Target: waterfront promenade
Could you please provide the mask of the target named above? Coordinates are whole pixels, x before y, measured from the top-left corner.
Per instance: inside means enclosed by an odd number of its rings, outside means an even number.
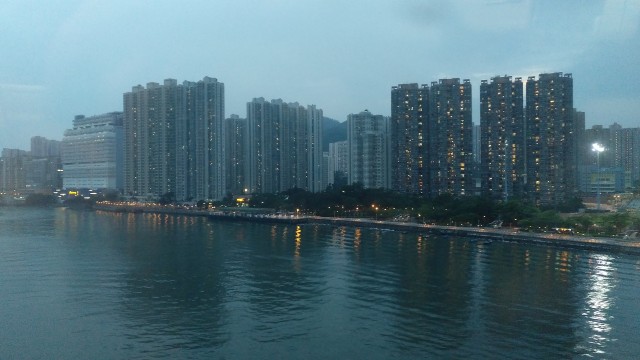
[[[212,220],[223,221],[244,221],[260,223],[278,223],[295,225],[310,224],[387,229],[395,231],[423,233],[427,235],[438,235],[470,238],[487,243],[494,241],[502,241],[584,249],[617,252],[640,255],[640,239],[632,239],[580,236],[551,233],[524,232],[513,228],[467,227],[435,225],[406,222],[386,221],[362,218],[323,217],[309,215],[291,214],[276,214],[258,209],[253,211],[237,211],[233,209],[217,210],[202,210],[179,207],[150,204],[123,203],[109,204],[99,203],[94,206],[95,210],[118,212],[141,213],[155,213],[194,216],[205,216]]]

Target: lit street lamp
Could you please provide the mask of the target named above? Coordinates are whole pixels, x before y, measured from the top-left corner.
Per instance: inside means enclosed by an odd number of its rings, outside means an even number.
[[[596,197],[597,201],[597,209],[599,212],[600,208],[600,184],[601,180],[600,173],[600,168],[599,161],[600,153],[604,151],[606,149],[602,145],[598,143],[594,143],[593,145],[592,143],[592,151],[596,152],[597,164],[597,193]]]

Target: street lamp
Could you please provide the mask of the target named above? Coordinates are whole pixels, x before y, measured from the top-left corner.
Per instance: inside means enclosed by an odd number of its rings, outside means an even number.
[[[596,208],[599,212],[600,208],[600,184],[601,180],[600,173],[600,168],[599,161],[600,153],[604,151],[606,149],[602,145],[598,143],[594,143],[593,145],[592,143],[592,151],[596,152],[597,162],[597,197],[596,195],[597,201],[597,208]]]

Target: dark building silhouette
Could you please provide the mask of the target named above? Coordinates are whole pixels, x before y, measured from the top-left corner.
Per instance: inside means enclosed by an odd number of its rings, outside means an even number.
[[[528,196],[538,204],[547,205],[556,205],[575,195],[577,178],[576,132],[573,113],[573,80],[571,74],[557,73],[540,74],[537,81],[534,76],[528,78],[526,86],[526,188]]]
[[[246,180],[245,182],[244,168],[246,157],[247,125],[246,119],[242,119],[237,115],[232,115],[225,121],[226,133],[226,178],[227,192],[233,194],[243,194],[245,191]]]
[[[263,98],[255,98],[247,104],[247,131],[245,173],[245,185],[250,193],[275,193],[294,188],[299,188],[314,192],[324,191],[322,176],[323,167],[322,140],[322,110],[313,105],[303,106],[296,102],[288,103],[278,99],[267,101]]]
[[[427,137],[429,195],[433,197],[440,194],[471,195],[473,182],[472,175],[473,161],[471,91],[471,82],[466,79],[461,83],[457,77],[452,79],[443,79],[431,83],[429,98]]]
[[[512,195],[519,196],[523,194],[525,163],[525,130],[523,100],[523,82],[519,77],[514,80],[509,76],[493,77],[490,82],[483,80],[480,86],[480,108],[481,184],[482,192],[496,198],[508,199]]]
[[[429,89],[427,85],[418,86],[416,83],[393,86],[391,92],[390,144],[391,158],[390,162],[391,188],[400,192],[425,195],[427,193],[427,126]]]

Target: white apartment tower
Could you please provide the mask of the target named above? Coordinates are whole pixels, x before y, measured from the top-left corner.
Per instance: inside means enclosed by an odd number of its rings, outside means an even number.
[[[247,129],[245,178],[247,190],[252,193],[275,193],[285,191],[292,188],[299,188],[315,192],[323,190],[322,169],[322,130],[321,123],[323,115],[321,110],[312,105],[305,107],[297,103],[286,103],[279,99],[267,101],[263,98],[256,98],[247,104]]]
[[[349,164],[348,159],[349,150],[348,143],[346,140],[329,144],[328,163],[328,184],[336,184],[336,175],[341,176],[346,176],[348,173],[348,168]]]
[[[388,118],[381,115],[373,115],[367,110],[356,114],[352,114],[348,115],[348,128],[347,135],[348,139],[349,155],[348,184],[360,183],[366,188],[389,188],[389,173],[388,168],[390,153],[389,155],[388,136]]]

